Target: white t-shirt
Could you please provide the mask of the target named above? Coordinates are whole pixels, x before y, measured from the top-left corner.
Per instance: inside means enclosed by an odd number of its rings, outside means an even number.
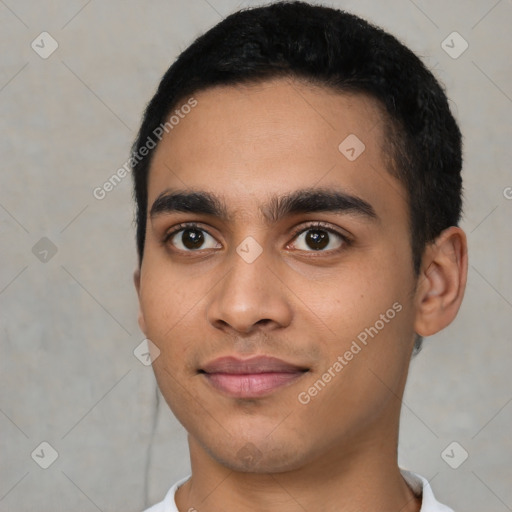
[[[435,498],[429,482],[421,476],[415,473],[402,469],[400,469],[402,475],[415,495],[422,498],[422,503],[420,512],[453,512],[452,509],[438,502]],[[151,507],[143,512],[179,512],[175,502],[175,494],[178,488],[190,478],[190,475],[175,483],[170,489],[166,495],[163,501]]]

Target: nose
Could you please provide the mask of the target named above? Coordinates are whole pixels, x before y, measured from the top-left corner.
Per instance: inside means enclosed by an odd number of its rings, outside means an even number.
[[[249,258],[244,258],[243,253],[233,252],[227,273],[210,296],[210,301],[207,307],[207,317],[210,324],[218,329],[232,329],[241,334],[249,334],[254,330],[260,328],[271,330],[287,326],[291,323],[292,313],[290,298],[291,292],[278,276],[277,269],[271,268],[272,260],[264,251],[253,261]]]

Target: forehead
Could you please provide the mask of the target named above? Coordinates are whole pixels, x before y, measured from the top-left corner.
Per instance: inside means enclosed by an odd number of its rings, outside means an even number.
[[[208,190],[222,196],[237,210],[249,209],[252,203],[262,202],[271,193],[287,193],[294,189],[316,187],[340,187],[348,193],[377,201],[377,207],[386,210],[392,202],[405,203],[405,192],[401,184],[388,173],[384,116],[379,103],[368,95],[341,93],[325,88],[286,79],[275,79],[257,84],[215,87],[194,94],[197,105],[186,114],[181,113],[179,121],[164,135],[153,156],[148,185],[148,208],[165,189],[171,188]],[[387,199],[383,197],[382,191],[387,191]],[[179,103],[172,112],[181,109]]]

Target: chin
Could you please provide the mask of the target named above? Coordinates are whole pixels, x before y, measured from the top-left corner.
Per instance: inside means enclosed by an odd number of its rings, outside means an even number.
[[[303,443],[298,442],[296,447],[285,443],[280,439],[269,440],[268,438],[248,440],[246,435],[245,438],[234,440],[230,438],[231,443],[220,446],[202,446],[216,462],[233,471],[239,472],[268,474],[285,472],[298,469],[307,463],[307,456],[300,450],[306,449]]]

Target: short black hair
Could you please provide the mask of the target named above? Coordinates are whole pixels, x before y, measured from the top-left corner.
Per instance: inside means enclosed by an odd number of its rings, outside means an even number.
[[[215,86],[257,83],[275,78],[293,78],[341,92],[366,94],[377,100],[385,125],[387,171],[403,183],[408,195],[412,260],[415,275],[419,275],[424,248],[445,229],[459,223],[462,210],[462,143],[460,130],[451,112],[443,87],[415,54],[392,35],[355,15],[341,10],[299,1],[280,1],[265,6],[243,9],[230,15],[197,39],[181,53],[162,78],[157,91],[146,108],[137,137],[132,147],[132,165],[136,206],[136,239],[140,266],[143,257],[147,216],[147,191],[149,170],[156,143],[148,145],[173,109],[193,94]],[[419,336],[414,348],[419,351],[422,342]]]

